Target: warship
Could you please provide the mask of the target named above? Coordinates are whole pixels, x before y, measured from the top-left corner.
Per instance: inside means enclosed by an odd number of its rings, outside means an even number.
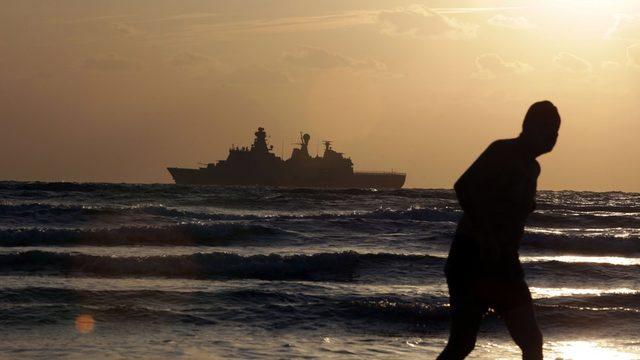
[[[226,159],[198,168],[181,168],[171,167],[167,168],[176,184],[200,185],[247,186],[300,187],[335,188],[370,188],[395,189],[400,188],[404,185],[406,174],[394,172],[357,172],[353,170],[353,162],[342,153],[332,150],[332,141],[323,141],[324,147],[323,155],[312,157],[309,153],[309,143],[311,138],[309,134],[302,134],[298,148],[294,148],[290,158],[286,160],[277,156],[272,152],[273,146],[267,144],[267,134],[261,126],[255,133],[255,138],[251,147],[242,147],[232,146]]]

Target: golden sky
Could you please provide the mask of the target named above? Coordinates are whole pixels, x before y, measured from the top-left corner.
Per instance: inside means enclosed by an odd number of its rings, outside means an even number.
[[[15,0],[3,2],[0,18],[0,179],[130,182],[171,182],[166,166],[190,166],[225,158],[230,144],[249,145],[256,127],[265,126],[278,155],[284,142],[286,158],[300,131],[311,133],[313,154],[319,139],[334,140],[334,148],[352,157],[357,170],[400,170],[408,172],[406,187],[450,187],[459,175],[493,139],[517,136],[525,110],[534,101],[549,99],[559,107],[563,122],[556,151],[542,157],[541,189],[615,190],[640,191],[640,0],[421,1],[331,0],[228,1],[198,0],[61,0],[57,1]]]

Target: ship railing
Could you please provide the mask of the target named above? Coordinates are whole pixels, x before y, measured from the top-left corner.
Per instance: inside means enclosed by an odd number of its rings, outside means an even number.
[[[390,171],[354,171],[355,174],[364,175],[402,175],[406,176],[406,173],[402,172],[397,172],[392,170]]]

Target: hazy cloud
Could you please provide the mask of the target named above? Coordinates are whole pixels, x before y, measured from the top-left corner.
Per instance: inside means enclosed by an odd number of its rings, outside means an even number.
[[[115,31],[121,34],[129,36],[138,34],[142,33],[142,31],[130,25],[122,23],[113,23],[112,26]]]
[[[172,65],[179,67],[188,67],[201,65],[206,64],[212,62],[212,58],[208,57],[208,56],[197,53],[191,52],[180,52],[170,59],[169,62]]]
[[[529,64],[517,61],[507,62],[500,55],[493,53],[486,54],[483,54],[476,58],[476,63],[477,71],[471,77],[483,79],[489,79],[501,76],[507,75],[522,74],[533,71],[534,68]]]
[[[568,52],[562,52],[557,55],[553,60],[555,65],[567,71],[578,74],[582,74],[587,73],[591,71],[591,65],[588,61]]]
[[[112,21],[116,19],[121,19],[130,18],[134,17],[134,15],[128,14],[122,14],[120,15],[112,15],[93,17],[78,18],[69,20],[59,21],[62,23],[66,23],[70,24],[75,23],[88,23],[97,22]]]
[[[453,18],[437,13],[419,5],[414,5],[407,8],[402,8],[395,10],[379,12],[377,19],[382,28],[382,32],[391,35],[401,35],[419,38],[436,38],[441,37],[455,39],[469,39],[476,38],[477,26],[469,24],[463,23]]]
[[[212,36],[227,38],[233,35],[274,34],[279,33],[294,33],[325,30],[345,28],[363,24],[370,24],[375,22],[375,13],[370,11],[356,11],[352,12],[314,16],[308,16],[286,17],[271,19],[261,19],[213,24],[201,24],[191,26],[182,34],[189,37],[205,36],[209,38]]]
[[[347,67],[351,65],[351,59],[347,58],[347,57],[337,53],[333,53],[323,49],[310,47],[304,47],[294,52],[287,52],[283,54],[283,60],[288,63],[298,66],[321,69],[325,69],[339,67]]]
[[[521,6],[490,6],[488,7],[452,7],[432,8],[431,10],[438,13],[463,14],[467,14],[487,12],[493,12],[513,10],[519,10],[525,8]]]
[[[406,8],[390,9],[360,10],[321,15],[287,17],[225,22],[212,24],[194,24],[180,34],[187,37],[204,36],[210,37],[215,35],[226,39],[232,35],[254,34],[293,33],[338,29],[370,24],[378,24],[384,33],[396,35],[406,35],[418,37],[441,37],[461,39],[475,38],[478,26],[462,22],[449,16],[449,14],[468,14],[480,12],[492,12],[506,10],[521,9],[517,7],[472,7],[460,8],[452,7],[428,9],[420,5],[414,5]],[[180,15],[168,18],[148,20],[149,21],[178,20],[187,18],[196,19],[215,17],[215,13]]]
[[[603,61],[601,64],[601,69],[605,71],[615,71],[619,70],[622,66],[619,62],[613,61]]]
[[[213,18],[221,15],[217,13],[213,13],[201,12],[202,13],[197,13],[179,14],[165,17],[149,19],[140,22],[157,22],[178,21],[186,21],[198,19],[204,19]]]
[[[102,71],[121,71],[134,69],[136,67],[136,63],[133,61],[122,57],[116,54],[109,54],[103,55],[95,56],[87,58],[83,61],[83,67],[93,70]]]
[[[298,50],[293,52],[287,52],[283,54],[283,60],[292,65],[315,69],[321,69],[338,68],[342,67],[366,70],[386,70],[385,64],[372,59],[362,60],[358,60],[344,55],[319,48],[311,47],[303,47]]]
[[[633,67],[640,68],[640,43],[639,43],[631,45],[627,49],[627,60],[628,65]]]
[[[488,20],[489,24],[494,26],[503,27],[514,29],[528,29],[532,27],[530,23],[527,18],[523,17],[511,17],[499,14],[492,17]]]
[[[617,14],[613,24],[608,30],[605,34],[605,38],[637,39],[640,39],[640,15],[633,15]]]
[[[275,71],[259,65],[252,65],[250,66],[240,67],[225,75],[222,78],[223,82],[233,84],[241,84],[245,85],[254,84],[256,85],[261,84],[284,84],[290,82],[289,78],[281,72]]]

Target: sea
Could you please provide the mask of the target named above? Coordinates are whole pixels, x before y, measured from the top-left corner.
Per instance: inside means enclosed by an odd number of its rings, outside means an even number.
[[[336,190],[241,187],[197,187],[162,184],[149,185],[78,183],[0,182],[0,359],[100,359],[105,358],[176,359],[433,359],[445,345],[448,335],[448,293],[442,268],[461,212],[452,189]],[[539,191],[536,211],[529,219],[520,252],[544,340],[545,357],[551,359],[640,359],[640,194],[617,192]],[[517,359],[521,356],[498,315],[489,312],[483,322],[476,347],[469,359]]]

